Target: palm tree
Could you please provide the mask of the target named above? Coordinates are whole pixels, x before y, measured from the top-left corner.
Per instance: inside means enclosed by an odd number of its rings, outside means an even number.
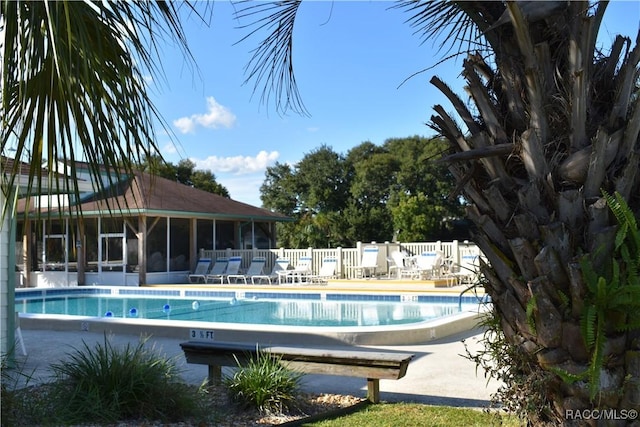
[[[29,160],[29,191],[38,191],[46,183],[37,178],[46,162],[58,159],[67,160],[71,167],[68,181],[58,182],[55,169],[49,172],[48,181],[62,191],[78,192],[73,161],[87,161],[97,178],[101,169],[130,172],[132,165],[158,152],[154,136],[154,121],[165,124],[147,95],[147,76],[160,76],[157,42],[168,38],[177,43],[189,58],[189,52],[181,25],[179,12],[173,4],[164,2],[22,1],[2,0],[0,12],[3,39],[1,80],[2,102],[2,156]],[[12,188],[18,174],[19,162],[3,164],[7,178],[6,186]],[[98,180],[94,183],[100,191],[106,185]]]
[[[438,104],[429,125],[450,142],[451,150],[448,160],[462,196],[469,202],[467,215],[479,229],[475,239],[489,262],[482,268],[493,304],[492,323],[508,348],[511,366],[506,378],[521,413],[533,423],[565,423],[567,415],[578,409],[637,409],[640,405],[640,292],[637,226],[631,213],[640,214],[639,146],[640,104],[638,89],[640,46],[627,38],[617,36],[608,52],[598,51],[596,42],[607,2],[572,1],[534,2],[401,1],[396,5],[410,14],[409,22],[427,37],[444,36],[447,43],[457,43],[457,53],[465,55],[463,71],[472,105],[468,105],[437,76],[431,80],[449,99],[461,124]],[[247,70],[265,99],[276,97],[278,107],[306,112],[294,82],[291,52],[293,24],[300,2],[292,0],[262,4],[250,3],[238,13],[255,21],[250,36],[267,29],[268,34],[256,50]]]
[[[87,162],[91,169],[94,189],[100,191],[112,183],[99,180],[102,171],[129,174],[136,163],[159,152],[154,137],[154,122],[164,123],[147,95],[147,76],[161,77],[157,45],[159,41],[169,39],[180,47],[188,60],[190,55],[182,28],[179,9],[170,2],[30,1],[2,0],[0,4],[1,100],[0,112],[1,164],[2,178],[0,200],[2,211],[0,234],[3,249],[0,261],[2,302],[0,323],[3,329],[0,352],[6,353],[9,347],[6,337],[12,337],[13,309],[13,274],[9,274],[12,256],[6,250],[13,224],[10,219],[18,185],[22,195],[69,193],[78,195],[80,191],[75,168],[75,161]],[[71,167],[62,175],[53,166],[43,173],[43,167],[48,163],[52,165],[60,159]],[[28,164],[10,161],[11,156]]]

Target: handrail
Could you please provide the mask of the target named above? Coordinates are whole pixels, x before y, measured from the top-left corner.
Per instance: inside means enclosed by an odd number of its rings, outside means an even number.
[[[462,298],[463,294],[481,285],[481,283],[480,282],[476,282],[468,286],[468,287],[461,291],[459,295],[458,306],[459,312],[462,308]],[[485,302],[486,298],[489,294],[485,294],[482,298],[478,298],[480,302]],[[477,293],[476,296],[477,298]]]

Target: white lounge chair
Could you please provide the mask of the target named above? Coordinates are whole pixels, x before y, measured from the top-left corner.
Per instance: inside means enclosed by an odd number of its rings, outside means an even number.
[[[355,277],[372,277],[375,273],[378,266],[378,256],[379,250],[377,246],[365,246],[363,249],[362,257],[359,265],[350,267],[355,271]]]
[[[226,277],[229,284],[231,284],[233,279],[236,284],[241,279],[245,284],[249,283],[246,281],[253,276],[262,275],[263,273],[264,266],[266,262],[266,257],[254,257],[251,262],[251,263],[245,274],[227,274]]]
[[[287,270],[278,272],[278,282],[280,283],[299,282],[303,281],[305,277],[311,274],[312,270],[312,258],[304,256],[299,258],[298,262],[296,263],[296,267],[292,270]]]
[[[286,258],[278,258],[275,262],[272,270],[269,275],[255,275],[251,276],[252,284],[256,284],[256,282],[261,283],[264,281],[269,282],[267,283],[272,284],[272,280],[275,280],[279,278],[279,273],[287,270],[289,266],[290,260]]]
[[[206,276],[205,283],[213,283],[219,280],[222,285],[224,276],[229,260],[226,258],[217,258],[213,266],[210,271]]]
[[[242,260],[242,256],[234,256],[229,258],[225,269],[223,273],[219,274],[211,274],[207,275],[207,283],[212,283],[220,279],[220,283],[223,284],[228,274],[237,274],[239,273]]]
[[[404,253],[400,251],[395,251],[391,253],[391,259],[394,265],[390,266],[389,273],[389,277],[391,277],[391,273],[394,269],[397,273],[397,278],[402,279],[403,277],[418,278],[420,275],[420,271],[417,267],[410,264],[409,257]]]
[[[419,277],[428,279],[433,277],[440,276],[440,271],[442,264],[442,253],[438,251],[431,251],[429,252],[424,252],[415,258],[416,267],[419,272]]]
[[[201,281],[206,284],[206,276],[209,271],[211,264],[211,258],[202,258],[198,260],[198,261],[194,270],[192,274],[189,274],[188,278],[190,283],[198,283]]]
[[[310,283],[327,283],[329,279],[335,278],[337,269],[337,259],[334,257],[326,257],[322,260],[322,264],[319,273],[316,275],[310,275],[306,277],[306,281]]]

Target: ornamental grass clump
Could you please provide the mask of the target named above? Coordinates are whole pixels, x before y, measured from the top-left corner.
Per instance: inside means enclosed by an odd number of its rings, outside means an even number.
[[[50,393],[53,405],[56,409],[54,417],[68,424],[84,422],[110,422],[141,419],[173,421],[193,416],[198,413],[200,399],[198,394],[180,380],[175,360],[157,354],[154,348],[148,349],[145,345],[148,339],[144,338],[135,346],[128,343],[121,348],[115,347],[105,335],[104,343],[91,348],[83,341],[83,348],[75,350],[68,355],[68,360],[52,365],[56,380]]]
[[[245,407],[254,407],[263,413],[272,414],[280,414],[287,410],[292,409],[295,405],[302,374],[286,368],[281,362],[280,358],[258,350],[256,357],[250,357],[246,366],[241,366],[237,359],[239,367],[231,377],[226,377],[222,383],[227,387],[230,397],[235,403]]]
[[[44,413],[46,403],[31,399],[26,398],[27,391],[33,374],[32,372],[26,372],[24,368],[24,362],[17,361],[13,356],[14,350],[9,351],[9,353],[0,355],[0,421],[2,426],[13,426],[23,422],[29,423],[35,415]]]

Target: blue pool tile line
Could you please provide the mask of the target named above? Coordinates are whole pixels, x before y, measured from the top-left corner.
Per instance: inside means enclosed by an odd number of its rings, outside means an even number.
[[[124,289],[120,289],[118,293],[120,295],[148,296],[167,296],[180,297],[181,295],[180,290],[146,290]]]
[[[85,288],[65,289],[43,289],[23,291],[21,290],[16,290],[15,297],[18,298],[43,298],[49,296],[64,296],[87,295],[109,295],[112,293],[110,289],[96,288],[89,287]]]
[[[244,292],[244,298],[251,299],[255,298],[260,299],[282,299],[305,300],[321,300],[322,295],[319,293],[286,293],[256,292]]]
[[[23,291],[21,292],[16,292],[16,298],[25,298],[40,297],[44,296],[42,291]]]
[[[216,298],[236,298],[236,291],[215,291],[197,290],[199,291],[186,290],[184,294],[185,297],[193,297]]]
[[[339,293],[289,292],[235,291],[160,289],[146,289],[134,288],[130,289],[112,288],[77,287],[79,288],[51,289],[41,289],[25,291],[16,291],[15,299],[42,298],[60,296],[89,295],[153,296],[159,296],[181,298],[221,298],[230,299],[234,298],[253,299],[316,300],[341,301],[405,302],[461,304],[477,304],[481,302],[489,302],[488,296],[465,295],[461,296],[449,295],[381,294]]]
[[[332,301],[373,301],[396,302],[401,302],[401,295],[380,295],[358,294],[327,294],[325,299]]]

